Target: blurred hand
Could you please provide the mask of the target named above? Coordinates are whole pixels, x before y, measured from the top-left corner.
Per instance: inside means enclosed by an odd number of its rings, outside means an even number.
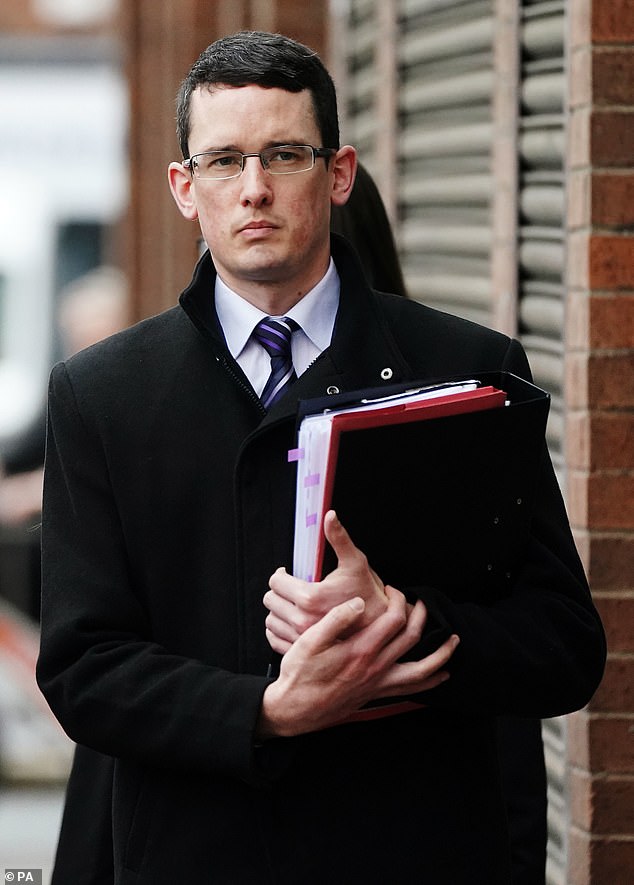
[[[42,507],[43,469],[36,470],[0,477],[0,523],[11,526],[17,526],[40,516]]]

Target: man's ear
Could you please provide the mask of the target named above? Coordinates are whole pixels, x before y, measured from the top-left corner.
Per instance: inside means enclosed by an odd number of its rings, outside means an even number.
[[[355,148],[349,145],[344,145],[337,153],[331,161],[334,175],[333,187],[331,194],[331,203],[336,206],[343,206],[348,200],[355,180],[357,164],[357,156]]]
[[[191,176],[187,169],[179,162],[171,162],[168,168],[168,179],[171,192],[174,199],[182,215],[188,220],[196,220],[198,217],[198,213],[192,186],[192,181]]]

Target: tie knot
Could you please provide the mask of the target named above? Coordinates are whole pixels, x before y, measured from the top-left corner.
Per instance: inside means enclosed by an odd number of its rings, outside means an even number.
[[[297,323],[291,318],[274,319],[267,317],[258,323],[253,332],[253,336],[265,349],[270,356],[288,358],[290,354],[291,338],[293,331],[299,328]]]

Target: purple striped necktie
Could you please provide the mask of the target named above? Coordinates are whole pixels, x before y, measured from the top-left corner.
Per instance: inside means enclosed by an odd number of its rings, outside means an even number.
[[[292,333],[300,327],[293,319],[286,317],[279,319],[274,319],[267,317],[258,323],[252,334],[256,341],[262,345],[269,355],[271,360],[271,373],[260,397],[263,406],[267,409],[282,396],[297,378],[292,362],[291,347],[291,341]]]

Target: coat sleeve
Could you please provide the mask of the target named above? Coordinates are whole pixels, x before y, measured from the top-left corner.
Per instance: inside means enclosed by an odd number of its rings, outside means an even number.
[[[602,677],[606,654],[605,637],[572,536],[564,504],[549,455],[544,447],[536,504],[527,552],[509,595],[492,604],[457,603],[439,589],[432,587],[406,588],[409,595],[422,599],[428,608],[428,626],[418,649],[423,654],[452,632],[458,633],[461,641],[450,665],[451,678],[439,688],[425,695],[425,702],[486,713],[539,717],[559,716],[580,708],[590,700]],[[525,378],[531,377],[524,351],[517,341],[511,341],[503,368]],[[417,656],[415,648],[408,657]]]
[[[116,499],[111,488],[103,445],[93,427],[82,419],[65,366],[61,364],[51,372],[42,534],[43,557],[41,648],[37,671],[39,685],[57,718],[72,739],[105,754],[135,759],[165,768],[214,772],[253,782],[266,775],[255,756],[253,735],[267,678],[233,673],[169,652],[151,640],[152,632],[148,614],[135,591]]]

